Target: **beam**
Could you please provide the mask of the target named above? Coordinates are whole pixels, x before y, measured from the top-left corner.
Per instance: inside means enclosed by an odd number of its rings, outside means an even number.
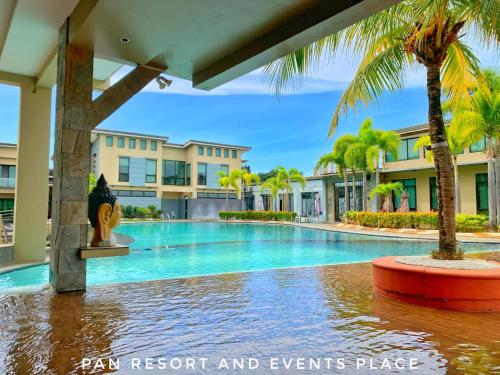
[[[139,65],[119,81],[110,87],[92,102],[91,129],[93,129],[108,117],[142,89],[150,82],[161,74],[167,68],[164,66],[155,66],[151,64],[149,65]]]
[[[29,88],[30,87],[33,89],[35,86],[35,78],[30,76],[2,71],[0,71],[0,83],[10,85]]]
[[[322,35],[331,35],[352,24],[398,2],[400,0],[323,0],[298,17],[282,24],[270,32],[258,38],[217,61],[193,73],[193,87],[206,90],[210,90],[258,68],[287,54],[314,42]]]

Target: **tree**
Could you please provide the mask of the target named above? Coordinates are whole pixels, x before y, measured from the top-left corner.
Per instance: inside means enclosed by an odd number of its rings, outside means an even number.
[[[381,212],[393,212],[392,194],[399,195],[403,192],[404,188],[400,182],[392,182],[394,183],[381,184],[377,185],[370,193],[371,199],[378,194],[384,198],[384,201]]]
[[[366,145],[362,144],[358,139],[356,143],[351,144],[348,148],[345,154],[345,158],[347,165],[351,168],[352,174],[353,193],[354,211],[355,209],[356,200],[355,181],[355,174],[356,170],[361,170],[363,177],[363,182],[362,205],[362,210],[366,210],[367,203],[365,197],[366,199],[366,172],[368,168],[367,159],[367,150]]]
[[[260,192],[261,190],[261,192],[266,189],[269,189],[271,193],[271,197],[272,197],[270,204],[271,208],[271,211],[274,211],[274,202],[277,201],[277,197],[279,190],[284,188],[285,187],[282,179],[278,178],[278,176],[274,176],[276,177],[271,177],[266,180],[261,186]]]
[[[219,177],[218,181],[220,186],[224,188],[225,192],[225,199],[226,211],[229,211],[229,190],[232,186],[237,195],[239,192],[239,186],[237,182],[240,176],[239,171],[234,169],[228,176],[224,171],[218,171],[217,174]]]
[[[406,70],[421,64],[425,67],[427,76],[428,119],[437,177],[438,197],[439,251],[434,253],[439,259],[456,259],[461,257],[461,253],[457,251],[456,240],[454,180],[450,150],[447,143],[441,105],[441,97],[444,89],[452,102],[470,106],[471,99],[468,90],[481,76],[478,60],[461,38],[466,30],[478,40],[491,44],[497,49],[500,36],[500,29],[497,22],[500,11],[500,3],[496,0],[405,0],[390,8],[377,13],[337,33],[289,54],[265,67],[265,73],[278,92],[282,92],[288,88],[296,86],[296,78],[316,67],[323,53],[333,57],[340,48],[352,51],[362,59],[358,70],[339,100],[330,127],[330,136],[336,129],[341,115],[345,115],[347,111],[376,100],[386,91],[394,92],[404,87]]]
[[[277,176],[282,182],[283,187],[286,191],[286,198],[283,203],[283,211],[289,211],[289,197],[290,191],[293,182],[298,182],[303,189],[306,184],[306,180],[302,173],[296,169],[292,168],[288,169],[288,170],[281,166],[277,167],[278,174]]]
[[[240,180],[242,196],[242,211],[244,211],[244,196],[245,186],[251,186],[252,184],[256,184],[260,183],[260,177],[256,174],[252,173],[247,169],[244,168],[238,171],[238,172]]]
[[[459,134],[465,131],[473,139],[472,143],[486,137],[487,141],[488,181],[488,194],[489,222],[490,228],[500,224],[500,131],[500,77],[497,72],[488,69],[484,71],[485,82],[472,89],[472,106],[455,105],[452,109],[452,119],[450,128],[456,128]],[[494,147],[494,141],[496,141],[496,151]],[[496,180],[495,177],[495,163],[496,165]]]
[[[89,176],[88,180],[88,184],[89,192],[91,192],[96,186],[97,182],[96,175],[94,173],[90,173]]]

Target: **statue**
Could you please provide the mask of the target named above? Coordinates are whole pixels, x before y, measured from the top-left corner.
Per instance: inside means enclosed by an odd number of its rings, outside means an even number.
[[[117,198],[111,192],[102,173],[96,185],[96,186],[89,195],[89,204],[88,215],[91,225],[94,229],[93,236],[91,242],[91,247],[107,247],[116,245],[116,240],[111,230],[118,225],[122,216],[122,212],[120,206],[117,202]]]

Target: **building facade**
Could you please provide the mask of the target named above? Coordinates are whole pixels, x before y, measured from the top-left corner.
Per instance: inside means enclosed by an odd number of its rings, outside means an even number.
[[[14,201],[15,189],[16,171],[17,145],[8,143],[0,143],[0,211],[8,211],[14,209]]]

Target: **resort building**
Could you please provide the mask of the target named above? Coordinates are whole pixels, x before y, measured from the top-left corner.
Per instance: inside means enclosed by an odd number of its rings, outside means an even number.
[[[96,129],[91,134],[91,172],[98,176],[103,173],[122,206],[143,207],[155,206],[158,210],[162,210],[166,217],[181,219],[201,219],[218,218],[218,212],[225,209],[225,192],[219,185],[217,171],[223,171],[227,174],[236,169],[241,169],[243,155],[250,147],[191,140],[183,144],[170,143],[168,137],[146,134]],[[14,200],[17,145],[0,143],[0,211],[14,210]],[[233,192],[229,194],[229,210],[241,210],[241,201],[238,195]]]

